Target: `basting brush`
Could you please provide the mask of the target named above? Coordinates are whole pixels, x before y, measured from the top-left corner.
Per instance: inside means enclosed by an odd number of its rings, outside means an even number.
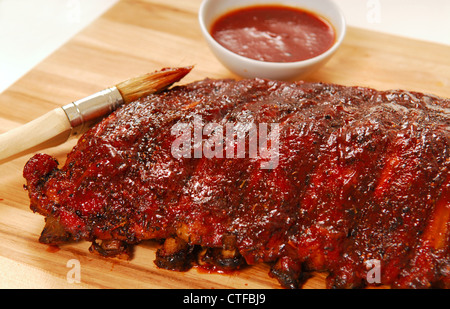
[[[124,81],[110,88],[104,90],[82,99],[53,110],[30,122],[0,135],[0,164],[4,161],[25,153],[34,150],[48,146],[49,142],[58,144],[65,141],[71,136],[84,131],[94,123],[115,110],[121,105],[129,103],[137,99],[166,89],[174,83],[180,80],[191,71],[192,67],[184,67],[182,68],[168,68]]]

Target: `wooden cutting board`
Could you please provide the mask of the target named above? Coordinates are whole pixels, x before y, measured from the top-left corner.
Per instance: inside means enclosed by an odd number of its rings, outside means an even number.
[[[219,63],[209,50],[201,35],[197,20],[201,0],[122,0],[0,95],[0,134],[38,117],[54,108],[84,97],[129,78],[166,67],[195,65],[194,70],[181,82],[186,83],[208,77],[215,78],[237,78]],[[54,248],[38,243],[38,238],[44,223],[43,217],[30,211],[28,197],[23,188],[22,168],[32,153],[0,165],[0,288],[279,288],[278,282],[268,276],[269,266],[264,264],[247,268],[232,274],[210,274],[194,269],[184,273],[180,273],[157,269],[153,263],[157,244],[150,241],[137,245],[133,260],[127,261],[101,258],[88,252],[89,242],[82,242]],[[374,87],[381,90],[396,88],[426,92],[450,98],[450,47],[351,28],[338,53],[319,71],[307,80]],[[62,145],[42,150],[64,162],[65,155],[77,141],[72,140]],[[306,282],[304,288],[324,288],[326,274],[317,274]],[[75,265],[80,266],[80,283],[72,282]]]

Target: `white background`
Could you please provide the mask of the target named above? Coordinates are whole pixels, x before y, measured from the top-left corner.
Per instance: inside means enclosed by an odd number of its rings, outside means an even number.
[[[8,87],[37,64],[117,2],[117,0],[0,0],[0,93]],[[450,45],[450,0],[333,0],[340,6],[346,17],[348,25],[443,44]]]

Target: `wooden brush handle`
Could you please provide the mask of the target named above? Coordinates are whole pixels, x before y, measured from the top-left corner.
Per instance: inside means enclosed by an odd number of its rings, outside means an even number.
[[[163,90],[186,75],[193,67],[186,68],[166,69],[134,79],[129,80],[118,85],[101,91],[90,96],[56,109],[22,126],[0,135],[0,164],[17,156],[40,149],[56,145],[67,140],[70,135],[83,132],[93,124],[103,117],[109,114],[125,102],[129,102],[140,97]]]
[[[57,145],[66,141],[71,134],[82,133],[101,118],[110,113],[123,103],[123,99],[120,92],[115,86],[104,90],[82,99],[53,110],[42,116],[22,126],[0,135],[0,164],[5,161],[30,152]]]
[[[66,114],[62,108],[57,108],[30,122],[0,135],[0,163],[2,163],[8,159],[12,159],[22,154],[26,151],[30,151],[35,148],[42,148],[57,144],[68,139],[72,129]]]

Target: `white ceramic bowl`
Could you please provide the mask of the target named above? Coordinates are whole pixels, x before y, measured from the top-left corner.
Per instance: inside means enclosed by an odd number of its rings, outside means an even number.
[[[247,78],[252,78],[256,77],[279,80],[291,80],[304,77],[318,69],[321,66],[332,56],[341,44],[344,38],[346,31],[346,24],[344,16],[338,7],[330,0],[204,0],[200,7],[198,16],[201,30],[208,44],[215,55],[229,70],[242,77]],[[308,11],[313,12],[329,21],[333,26],[336,33],[336,39],[334,45],[324,53],[313,58],[301,61],[293,62],[268,62],[250,59],[239,55],[229,50],[214,40],[210,33],[210,29],[214,21],[224,14],[232,10],[253,5],[263,5],[265,4],[279,4],[304,9]]]

